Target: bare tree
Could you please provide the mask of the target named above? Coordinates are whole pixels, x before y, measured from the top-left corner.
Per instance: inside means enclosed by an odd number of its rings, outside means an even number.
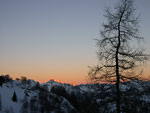
[[[135,11],[134,4],[133,0],[121,0],[114,8],[112,11],[109,7],[106,8],[105,13],[106,22],[103,25],[103,29],[101,32],[101,39],[97,39],[97,44],[99,48],[98,55],[100,63],[100,64],[94,67],[91,67],[89,74],[90,79],[96,82],[103,81],[108,82],[112,82],[116,84],[116,105],[117,113],[120,113],[120,89],[119,85],[121,81],[125,81],[139,78],[140,73],[141,75],[142,69],[138,67],[143,64],[147,59],[148,61],[148,55],[144,54],[144,49],[140,48],[140,44],[139,42],[143,40],[143,39],[144,38],[139,36],[139,20],[138,16],[135,16]],[[137,43],[134,42],[136,41]]]

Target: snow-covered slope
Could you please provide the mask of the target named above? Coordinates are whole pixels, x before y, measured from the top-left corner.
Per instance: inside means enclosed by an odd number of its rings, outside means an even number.
[[[0,76],[0,113],[106,113],[104,112],[111,113],[115,113],[115,85],[113,84],[83,84],[75,86],[68,84],[62,83],[56,82],[58,81],[51,80],[45,83],[41,84],[33,80],[23,80],[21,81],[17,80],[13,80],[7,76]],[[121,96],[121,101],[122,113],[126,113],[130,111],[137,113],[141,113],[142,112],[146,113],[150,113],[150,82],[148,81],[146,82],[135,80],[129,82],[123,83],[120,84]],[[136,105],[136,108],[133,107]]]
[[[1,101],[2,111],[4,112],[9,111],[13,111],[15,113],[19,113],[21,106],[20,102],[21,103],[22,102],[24,95],[24,89],[23,89],[17,86],[19,85],[18,82],[14,81],[10,82],[12,83],[3,84],[0,88]],[[17,94],[17,102],[12,101],[13,93],[16,92]]]
[[[16,80],[12,80],[4,76],[2,76],[3,80],[4,80],[1,86],[0,87],[0,113],[31,113],[29,112],[36,113],[41,113],[40,109],[41,110],[40,106],[42,106],[42,99],[45,98],[47,101],[48,99],[47,104],[49,104],[53,103],[53,105],[47,107],[51,109],[51,112],[56,113],[59,111],[66,113],[70,113],[69,112],[74,110],[75,111],[74,107],[68,102],[68,100],[63,97],[60,97],[54,94],[46,92],[43,88],[42,90],[43,84],[40,85],[39,83],[32,80],[29,80],[21,82]],[[49,87],[52,87],[52,85],[60,84],[53,81],[53,84],[50,84]],[[16,101],[13,101],[14,92],[16,95]],[[46,110],[46,104],[43,108],[45,107]],[[42,95],[47,95],[45,97]],[[35,107],[34,111],[33,108],[33,107]],[[37,106],[38,108],[38,109],[36,108]],[[60,108],[59,110],[57,109]],[[56,101],[58,102],[55,102]]]

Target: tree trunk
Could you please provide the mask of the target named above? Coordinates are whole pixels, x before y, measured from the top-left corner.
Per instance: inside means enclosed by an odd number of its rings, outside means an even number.
[[[116,74],[117,78],[116,85],[116,103],[117,113],[120,113],[120,87],[119,89],[120,80],[118,79],[120,79],[118,74]]]
[[[120,113],[120,86],[119,88],[120,83],[120,79],[119,70],[118,58],[118,54],[119,46],[121,45],[119,45],[117,50],[116,53],[116,105],[117,113]]]
[[[123,11],[120,17],[118,25],[118,44],[116,50],[116,58],[115,56],[116,60],[115,58],[116,62],[116,105],[117,113],[120,113],[120,86],[119,88],[120,82],[119,68],[119,57],[118,59],[119,49],[121,44],[120,37],[120,24],[122,20],[122,17],[124,13],[124,11]]]

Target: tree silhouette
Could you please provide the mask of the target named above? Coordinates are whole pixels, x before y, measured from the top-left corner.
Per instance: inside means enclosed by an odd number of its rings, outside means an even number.
[[[17,102],[17,97],[15,91],[14,92],[12,97],[12,101]]]
[[[97,44],[99,48],[98,55],[100,63],[99,65],[92,67],[89,73],[89,75],[90,79],[96,82],[102,81],[107,82],[112,82],[116,84],[116,105],[117,113],[120,113],[120,87],[119,85],[121,81],[126,81],[134,79],[138,79],[140,74],[141,74],[142,70],[139,66],[144,63],[148,59],[148,55],[144,54],[144,49],[138,47],[138,45],[140,41],[144,40],[142,39],[144,38],[139,36],[139,18],[135,16],[134,0],[121,0],[114,8],[112,11],[109,7],[106,8],[105,13],[106,22],[101,26],[103,26],[103,30],[101,32],[101,38],[103,39],[97,39]],[[139,42],[137,44],[136,45],[135,41]]]
[[[2,106],[1,97],[1,93],[0,95],[0,111],[2,110]]]
[[[4,81],[2,76],[0,76],[0,84],[1,88]]]

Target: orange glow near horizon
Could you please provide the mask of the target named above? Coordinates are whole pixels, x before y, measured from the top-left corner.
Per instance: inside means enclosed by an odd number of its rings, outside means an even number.
[[[57,79],[51,78],[50,80],[56,81],[54,82],[65,83],[59,80],[56,80]],[[73,83],[72,81],[71,83],[68,82],[67,84],[69,84],[75,86],[75,85],[78,85],[78,84]],[[66,83],[66,82],[65,82]]]
[[[61,83],[67,83],[73,85],[85,84],[91,82],[86,79],[88,78],[87,75],[88,69],[87,67],[84,71],[78,72],[73,72],[75,71],[69,72],[62,72],[52,73],[51,75],[45,72],[46,73],[38,71],[36,73],[34,72],[30,73],[24,72],[21,73],[23,74],[18,74],[22,72],[16,73],[11,73],[13,72],[7,73],[0,73],[2,75],[4,75],[9,74],[11,78],[12,77],[13,79],[20,78],[22,76],[24,76],[28,78],[26,79],[31,79],[37,81],[41,83],[45,83],[49,81],[49,80],[53,80]],[[149,77],[150,79],[150,71],[148,67],[147,66],[144,70],[143,76],[143,80],[148,81],[146,80],[150,80]]]
[[[28,79],[32,79],[41,83],[43,83],[47,82],[52,78],[53,78],[62,83],[67,83],[75,85],[84,84],[91,82],[89,81],[88,80],[88,72],[89,70],[88,65],[96,65],[97,63],[97,59],[92,59],[94,58],[88,59],[88,56],[87,59],[80,57],[79,58],[75,60],[71,59],[70,60],[66,59],[61,60],[63,61],[55,60],[49,60],[47,61],[43,59],[39,61],[37,58],[37,60],[33,59],[31,63],[31,61],[23,60],[14,60],[6,63],[2,65],[0,65],[0,75],[4,75],[8,74],[14,79],[19,78],[22,76],[24,76],[28,78]],[[150,62],[144,67],[143,68],[143,75],[145,79],[149,79],[150,75],[150,69],[149,71]]]
[[[87,57],[86,59],[82,57],[79,57],[79,58],[72,60],[74,59],[65,59],[61,60],[53,59],[49,59],[48,61],[44,59],[41,59],[40,61],[37,59],[33,59],[31,62],[27,60],[19,60],[19,59],[8,61],[8,63],[6,63],[0,66],[0,75],[4,75],[9,74],[13,79],[18,78],[19,78],[22,76],[24,76],[28,78],[28,79],[32,79],[41,83],[43,83],[47,82],[52,78],[59,80],[63,83],[78,84],[83,84],[87,83],[87,79],[88,73],[89,70],[88,65],[96,64],[97,61],[94,58],[94,60]],[[81,61],[82,59],[82,63]]]
[[[54,74],[50,74],[52,75],[42,72],[44,73],[36,72],[36,73],[34,72],[30,73],[32,72],[28,73],[24,72],[15,73],[9,72],[11,73],[6,73],[2,72],[4,73],[0,73],[0,75],[7,75],[7,74],[15,80],[17,78],[21,78],[21,76],[24,76],[28,78],[26,79],[31,79],[39,82],[40,83],[45,83],[49,81],[49,80],[53,80],[61,83],[65,83],[73,85],[85,84],[87,83],[86,78],[87,78],[87,74],[86,73],[88,72],[83,72],[79,73],[75,72],[69,72],[71,73],[63,72],[61,75],[60,72]]]

